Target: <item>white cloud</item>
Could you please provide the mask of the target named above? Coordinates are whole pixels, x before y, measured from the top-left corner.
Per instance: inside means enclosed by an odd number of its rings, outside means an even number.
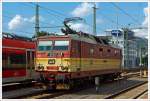
[[[89,3],[82,3],[74,9],[71,13],[73,16],[82,17],[86,16],[92,13],[92,10],[93,4]]]
[[[90,33],[88,34],[92,33],[90,29],[91,29],[91,27],[83,23],[72,23],[74,24],[71,23],[69,24],[71,28],[77,31],[81,31],[86,33]]]
[[[75,8],[71,13],[72,16],[79,17],[84,17],[89,15],[93,13],[93,9],[94,3],[89,3],[83,2],[85,3],[82,3]],[[84,23],[71,23],[71,28],[77,31],[80,31],[91,34],[94,33],[92,31],[92,27]],[[101,18],[97,18],[96,20],[96,24],[100,24],[104,22],[103,21]],[[98,3],[96,3],[96,7],[98,7]]]
[[[148,7],[144,8],[145,19],[143,23],[141,24],[146,27],[147,25],[148,27]]]
[[[20,15],[16,15],[8,24],[9,29],[11,30],[21,27],[19,26],[23,26],[22,25],[24,21],[24,20]]]
[[[101,18],[97,18],[96,21],[97,24],[99,24],[103,23],[103,20]]]
[[[144,12],[145,18],[141,25],[142,28],[143,26],[143,29],[138,29],[132,30],[135,32],[135,36],[141,37],[148,38],[148,28],[147,30],[148,24],[148,7],[146,7],[145,9],[144,7]]]
[[[137,29],[133,30],[135,32],[135,36],[146,38],[148,37],[148,33],[147,29]]]
[[[30,18],[27,20],[30,22],[35,22],[35,16],[34,16]],[[41,16],[39,16],[39,20],[42,21],[44,21],[44,18]]]
[[[35,22],[35,16],[29,18],[25,18],[20,15],[17,14],[16,16],[12,18],[10,22],[9,21],[8,26],[9,30],[14,30],[25,26],[29,25],[34,22]],[[44,18],[40,16],[40,18],[39,16],[40,21],[44,21]]]

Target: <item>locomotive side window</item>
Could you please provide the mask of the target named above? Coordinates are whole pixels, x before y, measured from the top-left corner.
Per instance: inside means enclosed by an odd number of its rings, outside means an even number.
[[[90,49],[90,54],[93,55],[94,53],[94,49]]]
[[[52,41],[39,41],[38,46],[38,50],[40,51],[44,51],[51,50],[52,45]]]
[[[117,52],[119,51],[115,50],[115,56],[119,53]]]
[[[115,51],[115,56],[118,55],[120,55],[120,51],[116,50]]]
[[[99,51],[102,52],[103,50],[103,48],[100,48]]]
[[[109,49],[106,51],[110,53],[112,51]]]
[[[55,41],[55,43],[53,47],[53,50],[68,50],[69,45],[69,41]]]

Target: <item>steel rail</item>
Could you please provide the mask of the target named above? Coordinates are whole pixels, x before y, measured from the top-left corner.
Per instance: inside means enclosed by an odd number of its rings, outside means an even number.
[[[147,83],[149,81],[144,81],[144,82],[136,84],[127,88],[115,93],[104,98],[105,99],[112,99],[128,91],[138,87]]]

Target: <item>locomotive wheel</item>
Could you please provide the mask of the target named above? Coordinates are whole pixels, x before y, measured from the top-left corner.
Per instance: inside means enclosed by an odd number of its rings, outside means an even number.
[[[45,85],[42,85],[42,89],[47,90],[49,88]]]
[[[56,89],[56,85],[53,85],[52,88],[54,91]]]

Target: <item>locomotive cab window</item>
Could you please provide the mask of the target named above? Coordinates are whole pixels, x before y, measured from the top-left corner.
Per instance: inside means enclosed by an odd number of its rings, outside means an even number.
[[[39,41],[38,46],[38,50],[40,51],[44,51],[51,50],[52,45],[52,41]]]
[[[68,50],[69,45],[69,41],[55,41],[55,43],[53,47],[53,50]]]

